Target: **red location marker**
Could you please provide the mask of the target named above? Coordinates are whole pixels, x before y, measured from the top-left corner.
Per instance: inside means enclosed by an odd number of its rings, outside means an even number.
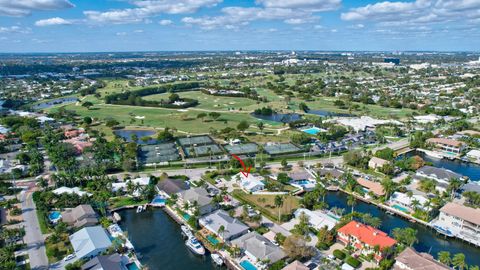
[[[236,155],[234,154],[232,154],[232,157],[238,160],[242,166],[242,170],[241,173],[246,177],[248,177],[249,174],[251,169],[251,167],[250,165],[247,169],[242,159]]]

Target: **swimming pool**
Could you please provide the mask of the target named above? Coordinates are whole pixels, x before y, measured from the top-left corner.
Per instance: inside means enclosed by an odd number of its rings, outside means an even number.
[[[52,211],[48,216],[48,217],[51,222],[55,222],[59,220],[61,217],[61,213],[58,211]]]
[[[139,270],[138,265],[137,267],[136,263],[132,262],[134,263],[126,264],[127,269],[130,270]]]
[[[402,211],[406,213],[409,213],[410,212],[407,208],[397,204],[393,204],[395,205],[392,205],[392,207],[398,210]]]
[[[240,262],[240,265],[243,269],[248,270],[257,270],[257,269],[251,262],[247,260],[242,260],[244,261]]]
[[[214,237],[210,235],[209,235],[206,237],[209,242],[213,245],[217,245],[219,242],[219,240]]]
[[[152,201],[152,204],[164,204],[166,203],[166,199],[164,197],[160,196],[156,196]]]
[[[185,213],[184,215],[183,213],[183,217],[187,222],[190,218],[190,215]]]
[[[316,127],[311,127],[311,128],[300,130],[306,133],[311,135],[315,135],[319,133],[320,131],[321,133],[321,129],[320,129]]]

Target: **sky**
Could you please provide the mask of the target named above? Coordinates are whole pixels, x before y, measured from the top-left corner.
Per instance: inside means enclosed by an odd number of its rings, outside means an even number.
[[[0,0],[0,53],[13,52],[103,52],[126,51],[191,51],[214,50],[282,50],[367,51],[480,51],[480,0],[405,0],[401,1],[351,0],[65,0]]]

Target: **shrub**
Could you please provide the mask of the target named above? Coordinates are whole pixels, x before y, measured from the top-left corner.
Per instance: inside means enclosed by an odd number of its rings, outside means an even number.
[[[359,260],[353,257],[349,256],[345,261],[346,263],[355,268],[359,267],[361,263]]]
[[[345,259],[346,255],[343,251],[336,249],[338,250],[334,250],[333,253],[333,255],[337,258],[341,260]]]

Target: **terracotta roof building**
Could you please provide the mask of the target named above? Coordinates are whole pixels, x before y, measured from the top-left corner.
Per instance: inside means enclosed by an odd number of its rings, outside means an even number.
[[[384,196],[385,194],[384,190],[381,184],[380,183],[364,179],[365,178],[358,178],[357,181],[357,183],[375,194],[377,196]]]
[[[395,258],[396,261],[394,265],[393,270],[449,270],[452,269],[442,264],[435,260],[430,254],[424,253],[420,253],[416,252],[413,248],[408,247]]]
[[[449,152],[458,154],[459,153],[464,149],[465,145],[463,142],[451,139],[443,138],[431,138],[426,140],[427,143],[432,144],[437,148],[445,152]]]
[[[345,245],[349,245],[360,251],[366,256],[373,253],[376,260],[379,261],[383,258],[384,254],[383,251],[387,248],[394,246],[396,244],[396,240],[388,236],[386,233],[375,228],[361,223],[356,221],[352,221],[339,229],[337,235],[337,239]],[[379,246],[379,251],[375,251],[375,246]]]

